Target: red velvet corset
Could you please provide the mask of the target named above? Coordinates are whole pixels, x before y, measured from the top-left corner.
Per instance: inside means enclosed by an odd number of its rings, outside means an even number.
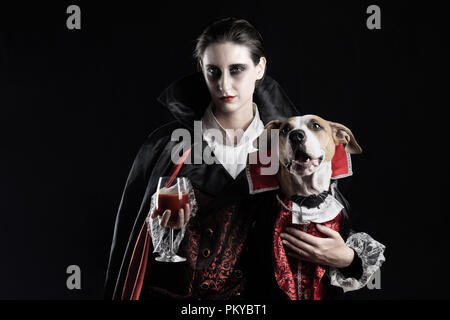
[[[240,296],[244,290],[247,274],[247,239],[257,211],[252,209],[249,201],[241,200],[226,205],[218,204],[216,199],[194,190],[199,208],[196,216],[192,218],[187,225],[184,237],[178,251],[179,255],[187,258],[187,262],[171,264],[156,262],[151,255],[148,259],[148,265],[141,299],[168,298],[183,299],[183,298],[212,300],[217,299],[224,300]]]
[[[244,290],[247,276],[248,255],[247,248],[247,239],[259,208],[251,201],[241,200],[229,202],[225,206],[222,202],[218,203],[217,198],[210,197],[194,189],[199,209],[196,216],[192,218],[187,225],[183,240],[178,251],[179,255],[187,258],[186,262],[169,264],[156,262],[151,254],[152,250],[151,240],[145,227],[142,231],[136,246],[135,253],[139,252],[136,260],[142,262],[131,264],[133,274],[137,274],[135,289],[131,291],[124,291],[124,298],[135,299],[173,298],[180,299],[186,298],[197,299],[228,299],[239,296]],[[146,248],[141,256],[141,247]],[[144,282],[143,278],[142,273],[146,274]],[[146,245],[138,245],[144,242],[144,238]]]
[[[189,262],[189,272],[190,276],[188,296],[196,298],[213,299],[228,299],[241,293],[244,288],[245,271],[243,260],[247,249],[245,245],[254,215],[250,212],[242,208],[242,204],[238,202],[214,209],[208,205],[214,200],[196,190],[196,198],[199,203],[199,214],[191,220],[187,227],[185,237],[180,249],[180,253],[187,257]]]

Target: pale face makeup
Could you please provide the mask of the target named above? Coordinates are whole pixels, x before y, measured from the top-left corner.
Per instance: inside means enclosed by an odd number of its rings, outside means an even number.
[[[253,95],[255,88],[255,82],[263,77],[266,63],[265,57],[261,58],[259,63],[256,66],[251,59],[249,49],[245,46],[229,42],[212,44],[207,47],[202,58],[201,63],[202,71],[213,102],[213,110],[216,117],[224,128],[241,128],[245,130],[245,126],[251,123],[253,116]]]

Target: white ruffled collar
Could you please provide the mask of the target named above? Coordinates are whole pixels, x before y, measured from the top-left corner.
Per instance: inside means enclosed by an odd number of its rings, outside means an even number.
[[[303,206],[298,205],[296,202],[290,201],[289,200],[287,204],[280,199],[277,194],[277,199],[284,208],[292,212],[292,223],[295,224],[322,223],[333,220],[341,211],[345,207],[332,195],[328,195],[325,199],[319,206],[310,208]]]

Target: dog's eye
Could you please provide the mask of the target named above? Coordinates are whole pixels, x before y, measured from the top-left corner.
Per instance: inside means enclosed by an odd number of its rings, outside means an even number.
[[[290,130],[290,126],[289,125],[285,125],[281,130],[281,134],[283,135],[287,135]]]
[[[314,122],[313,124],[312,122],[312,128],[315,130],[319,130],[323,128],[316,122]]]

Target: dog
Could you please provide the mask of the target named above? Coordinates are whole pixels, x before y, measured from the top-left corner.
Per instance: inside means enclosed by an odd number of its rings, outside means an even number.
[[[317,115],[306,115],[304,116],[292,117],[283,122],[276,120],[269,122],[265,127],[268,131],[274,129],[279,129],[279,151],[280,169],[277,175],[277,179],[283,192],[289,197],[296,195],[306,197],[313,195],[318,195],[329,189],[332,172],[332,160],[335,154],[336,146],[344,145],[345,151],[351,154],[360,154],[362,150],[350,129],[341,124],[325,120]]]
[[[280,205],[275,224],[273,239],[273,253],[275,260],[275,277],[280,288],[293,300],[320,300],[326,298],[327,287],[322,279],[328,268],[307,262],[302,262],[287,256],[280,235],[287,226],[292,226],[319,237],[324,237],[316,228],[316,224],[320,223],[339,232],[343,221],[342,210],[345,206],[337,200],[335,185],[331,183],[332,177],[336,178],[338,172],[342,166],[349,171],[349,154],[360,154],[362,150],[350,129],[339,123],[328,121],[316,115],[306,115],[288,118],[286,121],[272,120],[265,126],[268,142],[271,130],[279,130],[278,151],[279,170],[276,174],[276,179],[282,196],[276,195]]]

